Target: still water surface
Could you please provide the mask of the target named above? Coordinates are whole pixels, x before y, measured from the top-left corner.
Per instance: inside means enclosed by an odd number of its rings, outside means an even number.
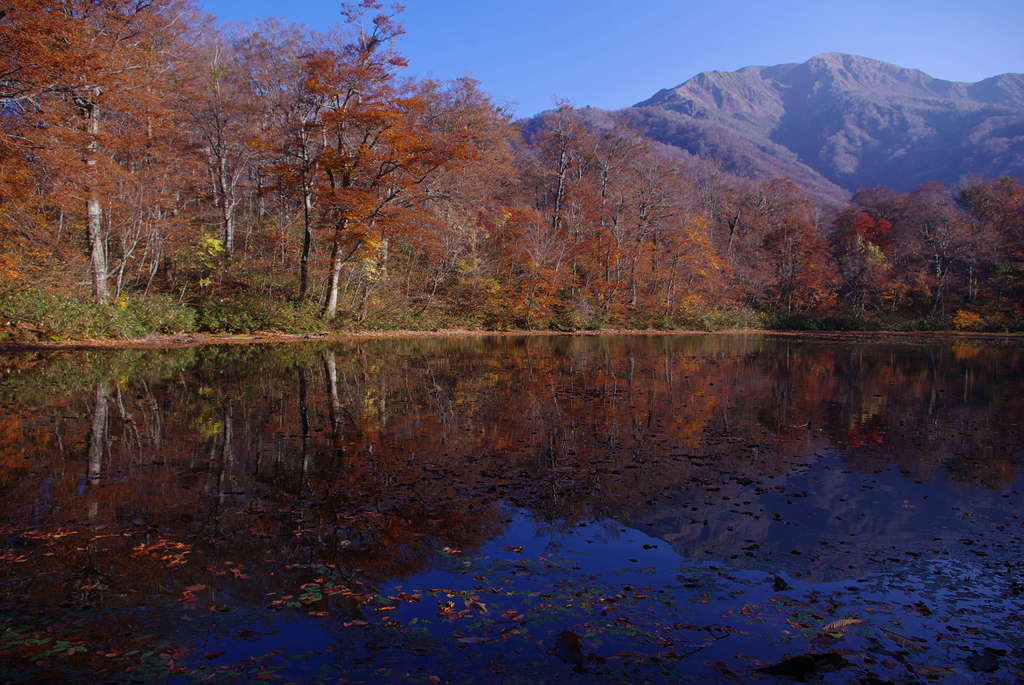
[[[378,682],[783,682],[785,676],[832,682],[1016,683],[1024,679],[1024,508],[1024,347],[1006,341],[858,342],[761,336],[628,336],[420,339],[145,352],[28,354],[0,357],[0,680]]]

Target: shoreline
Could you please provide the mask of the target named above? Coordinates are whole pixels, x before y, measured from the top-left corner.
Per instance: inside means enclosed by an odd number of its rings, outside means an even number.
[[[779,331],[760,329],[726,329],[715,331],[696,330],[618,329],[607,329],[569,331],[547,330],[479,330],[467,329],[368,331],[292,334],[269,332],[231,335],[209,334],[189,334],[126,339],[91,339],[60,341],[17,341],[0,343],[0,353],[69,350],[92,351],[134,349],[174,349],[220,345],[259,345],[310,342],[326,343],[365,340],[428,338],[506,337],[534,337],[557,336],[573,337],[602,336],[682,336],[705,335],[760,335],[776,337],[803,337],[821,340],[853,340],[864,341],[894,339],[905,341],[909,339],[932,340],[940,339],[961,340],[1024,340],[1024,332],[996,333],[961,331]]]

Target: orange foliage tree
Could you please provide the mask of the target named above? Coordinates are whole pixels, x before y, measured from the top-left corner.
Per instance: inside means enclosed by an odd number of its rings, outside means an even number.
[[[363,247],[367,253],[363,258],[361,320],[365,315],[374,284],[387,276],[389,244],[393,231],[407,229],[413,222],[412,209],[424,211],[427,182],[442,170],[461,165],[475,156],[475,135],[467,122],[458,120],[459,107],[445,107],[443,90],[434,81],[398,83],[397,70],[406,65],[404,59],[388,47],[388,43],[403,32],[392,14],[380,13],[382,3],[366,0],[359,5],[344,7],[349,26],[358,30],[358,37],[335,48],[322,49],[308,57],[305,88],[325,101],[316,126],[324,142],[316,163],[318,177],[315,191],[320,205],[320,223],[330,234],[331,256],[328,287],[323,311],[324,319],[336,317],[342,267]],[[367,22],[367,13],[377,13]]]

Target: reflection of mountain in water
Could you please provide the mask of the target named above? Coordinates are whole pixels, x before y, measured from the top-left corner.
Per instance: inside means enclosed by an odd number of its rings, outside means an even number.
[[[1014,511],[1003,492],[963,487],[941,471],[928,483],[912,481],[894,467],[877,475],[847,471],[838,456],[824,456],[790,477],[772,480],[768,487],[731,487],[719,491],[730,500],[693,505],[703,494],[690,490],[651,510],[634,513],[627,522],[648,534],[667,540],[682,557],[713,559],[814,580],[829,580],[856,576],[878,566],[899,565],[920,558],[944,558],[965,553],[964,540],[968,540],[970,553],[989,556],[993,541],[978,536],[980,532],[1006,528],[1014,521]]]
[[[923,346],[814,342],[758,336],[544,338],[370,342],[342,346],[233,349],[133,357],[133,367],[117,355],[34,361],[22,358],[0,388],[8,409],[0,458],[1,511],[7,528],[54,530],[78,524],[157,533],[189,544],[208,563],[260,568],[268,560],[331,563],[381,580],[427,569],[439,547],[473,549],[502,530],[501,502],[526,508],[546,522],[616,519],[669,541],[682,554],[819,578],[840,578],[860,573],[867,563],[964,552],[962,538],[974,539],[971,553],[991,553],[984,534],[1009,523],[1020,472],[1021,348],[939,343]],[[267,574],[259,593],[281,581]]]

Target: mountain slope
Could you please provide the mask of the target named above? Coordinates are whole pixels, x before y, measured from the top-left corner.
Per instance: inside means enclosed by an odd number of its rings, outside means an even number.
[[[882,185],[905,191],[928,180],[955,183],[968,174],[1024,176],[1024,74],[1005,74],[971,84],[934,79],[923,72],[857,56],[827,52],[800,64],[744,68],[734,72],[706,72],[620,112],[619,117],[631,128],[655,140],[698,156],[721,160],[728,171],[750,177],[788,177],[822,197],[839,197],[864,187]]]

